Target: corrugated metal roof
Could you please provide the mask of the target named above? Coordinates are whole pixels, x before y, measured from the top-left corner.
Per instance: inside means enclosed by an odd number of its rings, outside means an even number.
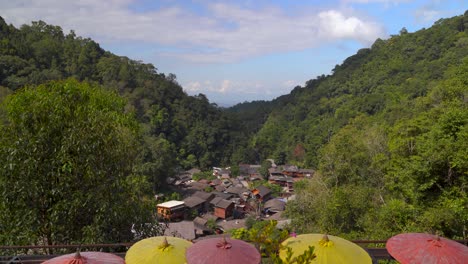
[[[156,205],[159,207],[171,208],[183,205],[185,204],[184,201],[171,200],[171,201],[166,202],[158,204]]]

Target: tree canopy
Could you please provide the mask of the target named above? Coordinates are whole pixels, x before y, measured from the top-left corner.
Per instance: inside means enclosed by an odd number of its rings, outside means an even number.
[[[132,240],[131,225],[151,221],[151,210],[148,203],[142,199],[147,187],[146,177],[134,174],[134,167],[137,162],[140,136],[138,124],[132,115],[125,112],[125,100],[112,92],[106,91],[99,87],[72,80],[56,81],[33,87],[27,87],[6,98],[3,106],[6,110],[6,124],[0,128],[0,191],[1,195],[0,206],[2,213],[0,217],[0,244],[42,244],[126,241]]]

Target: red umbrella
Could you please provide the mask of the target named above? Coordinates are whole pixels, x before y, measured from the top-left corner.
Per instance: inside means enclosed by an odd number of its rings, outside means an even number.
[[[233,264],[259,264],[261,259],[260,254],[255,247],[248,243],[241,240],[231,239],[226,240],[226,238],[221,239],[217,238],[213,238],[209,239],[205,239],[197,242],[187,249],[186,256],[187,264],[210,264],[214,263]]]
[[[455,241],[440,237],[435,235],[419,233],[406,233],[394,236],[389,239],[386,244],[386,248],[391,255],[402,264],[416,264],[420,263],[429,264],[468,264],[468,247],[461,244]]]
[[[125,264],[124,259],[116,255],[110,253],[98,252],[78,252],[53,258],[42,263],[44,264]]]

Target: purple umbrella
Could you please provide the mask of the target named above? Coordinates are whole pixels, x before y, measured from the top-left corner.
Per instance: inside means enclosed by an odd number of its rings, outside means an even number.
[[[245,264],[259,264],[261,259],[260,254],[254,246],[241,240],[231,239],[226,240],[226,238],[218,239],[220,238],[210,238],[212,239],[207,239],[197,242],[187,249],[186,256],[187,264],[210,264],[215,263],[232,264],[236,264],[240,263]]]

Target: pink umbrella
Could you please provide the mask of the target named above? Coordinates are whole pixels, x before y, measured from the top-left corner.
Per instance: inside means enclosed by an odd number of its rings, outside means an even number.
[[[392,256],[402,264],[416,264],[420,263],[429,264],[468,264],[468,247],[465,246],[455,241],[440,237],[435,235],[420,233],[406,233],[394,236],[389,239],[386,244],[386,247],[391,256]]]
[[[110,253],[98,252],[78,252],[53,258],[42,263],[44,264],[125,264],[124,259],[116,255]]]
[[[186,250],[186,256],[187,264],[210,264],[214,263],[233,264],[259,264],[261,259],[260,254],[255,247],[248,243],[241,240],[233,239],[226,240],[226,238],[221,239],[217,238],[212,238],[199,241]]]

